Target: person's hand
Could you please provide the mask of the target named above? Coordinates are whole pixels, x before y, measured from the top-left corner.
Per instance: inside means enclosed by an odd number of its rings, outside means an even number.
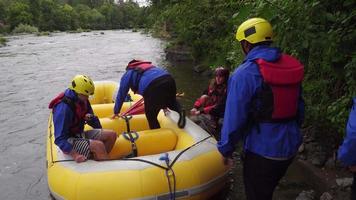
[[[113,114],[111,118],[112,119],[116,119],[114,118],[119,117],[119,114]]]
[[[170,111],[169,112],[168,108],[164,108],[163,111],[164,111],[164,115],[167,116]]]
[[[84,118],[86,121],[89,121],[94,118],[94,114],[88,113],[87,113]]]
[[[352,166],[351,167],[350,165],[349,170],[354,173],[356,172],[356,165]]]
[[[194,108],[190,110],[190,114],[193,115],[199,115],[200,114],[200,110],[199,112],[196,108]]]
[[[227,166],[232,167],[234,163],[233,159],[229,157],[223,157],[223,162],[225,166]]]

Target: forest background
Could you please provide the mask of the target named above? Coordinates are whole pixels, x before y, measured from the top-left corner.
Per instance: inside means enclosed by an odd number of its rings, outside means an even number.
[[[356,13],[354,0],[331,0],[327,1],[317,0],[150,0],[148,6],[142,7],[134,1],[94,0],[0,0],[0,34],[7,34],[23,32],[40,32],[65,31],[74,32],[87,30],[128,29],[138,30],[142,28],[153,32],[153,34],[169,41],[168,48],[180,48],[189,49],[196,64],[215,67],[220,65],[235,69],[243,59],[243,54],[238,43],[235,39],[235,33],[239,24],[251,17],[263,17],[272,23],[275,34],[275,41],[274,45],[279,47],[285,52],[293,55],[300,59],[305,66],[306,74],[303,86],[306,105],[306,114],[303,133],[311,135],[322,144],[325,151],[331,153],[337,149],[345,133],[346,120],[350,110],[351,97],[356,96]],[[0,43],[5,43],[6,39],[0,35]]]

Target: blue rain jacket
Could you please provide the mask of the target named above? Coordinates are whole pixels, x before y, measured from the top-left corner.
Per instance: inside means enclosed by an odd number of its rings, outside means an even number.
[[[287,159],[292,157],[296,154],[298,149],[302,142],[302,138],[299,127],[303,120],[304,116],[304,102],[300,94],[298,105],[298,113],[297,120],[284,123],[260,123],[252,125],[253,126],[247,129],[249,106],[251,101],[257,90],[262,84],[263,78],[259,71],[258,65],[253,61],[260,58],[270,62],[276,61],[281,55],[280,49],[262,45],[254,48],[249,52],[241,65],[237,68],[229,79],[226,105],[223,125],[221,133],[221,139],[217,145],[218,149],[222,155],[226,157],[231,156],[235,148],[236,144],[240,141],[244,141],[244,149],[264,157],[280,159]]]
[[[69,105],[63,102],[58,103],[53,109],[54,134],[55,136],[55,143],[62,151],[67,153],[71,152],[72,148],[72,145],[66,140],[69,138],[74,136],[70,133],[70,128],[72,124],[74,121],[75,114],[73,110],[71,109]],[[94,118],[86,123],[94,128],[102,128],[102,127],[98,118],[94,116]],[[68,89],[65,91],[65,95],[75,102],[79,100],[76,94],[73,90]],[[84,118],[78,125],[81,131],[82,132],[83,132],[85,123]],[[88,113],[93,114],[93,112],[92,108],[90,104],[88,104]]]
[[[352,166],[356,165],[356,97],[354,97],[353,101],[353,105],[351,110],[346,128],[346,137],[345,137],[343,142],[339,149],[338,154],[338,158],[341,162],[347,166]]]
[[[128,69],[122,77],[120,83],[120,85],[118,93],[116,99],[114,109],[114,113],[117,114],[120,112],[123,102],[124,102],[130,88],[134,88],[136,83],[137,78],[139,78],[139,74],[136,70],[132,69]],[[137,94],[143,95],[145,90],[152,81],[162,76],[167,75],[169,75],[167,71],[161,68],[157,67],[154,67],[147,70],[142,74],[139,82]]]

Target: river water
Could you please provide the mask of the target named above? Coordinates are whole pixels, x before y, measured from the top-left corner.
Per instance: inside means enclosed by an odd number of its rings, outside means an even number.
[[[95,80],[111,80],[118,81],[124,72],[127,62],[134,58],[147,60],[164,67],[173,74],[177,82],[178,92],[184,92],[185,96],[181,100],[185,108],[189,110],[194,100],[208,84],[208,79],[192,71],[192,64],[186,63],[171,63],[165,60],[164,42],[142,33],[127,31],[93,31],[95,32],[70,34],[64,33],[56,33],[49,36],[35,36],[31,35],[13,36],[7,38],[9,41],[7,46],[0,48],[0,164],[0,200],[50,199],[47,186],[45,149],[46,143],[47,120],[50,111],[47,107],[50,100],[66,88],[74,75],[79,74],[87,74]],[[243,189],[237,185],[242,185],[240,173],[235,173],[235,182],[227,199],[244,199],[240,195]]]

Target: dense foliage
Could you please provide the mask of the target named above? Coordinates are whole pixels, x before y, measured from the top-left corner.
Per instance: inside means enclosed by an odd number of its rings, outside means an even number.
[[[0,0],[0,32],[9,32],[13,30],[21,24],[37,27],[41,31],[61,31],[83,29],[112,29],[135,28],[139,28],[143,26],[142,13],[144,12],[144,8],[140,8],[138,4],[133,1],[123,1],[116,3],[112,0]]]
[[[339,141],[344,131],[346,118],[349,112],[349,101],[351,97],[356,95],[356,55],[355,51],[356,37],[356,19],[355,0],[332,0],[328,1],[312,0],[204,0],[197,1],[187,0],[176,1],[168,0],[151,0],[151,13],[148,18],[151,26],[155,27],[156,31],[172,37],[176,44],[184,44],[192,48],[194,57],[201,62],[213,65],[223,65],[235,68],[241,61],[243,57],[240,47],[234,36],[237,26],[248,18],[258,16],[268,19],[273,25],[275,33],[275,45],[281,47],[285,52],[295,55],[304,63],[306,70],[306,75],[304,83],[304,94],[307,106],[305,126],[316,131],[319,137]]]

